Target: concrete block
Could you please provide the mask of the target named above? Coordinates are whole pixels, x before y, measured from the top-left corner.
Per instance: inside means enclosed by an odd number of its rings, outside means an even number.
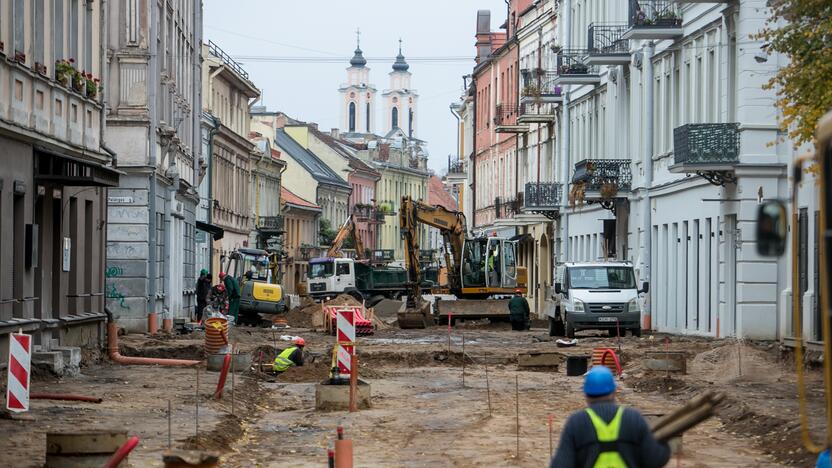
[[[685,374],[687,357],[686,353],[679,352],[649,351],[645,353],[642,363],[646,369],[653,371],[671,372]]]
[[[108,243],[107,248],[107,259],[147,259],[149,254],[149,249],[147,243],[135,242],[136,243],[120,242],[115,243]]]
[[[738,337],[750,339],[776,339],[777,311],[775,303],[765,304],[749,304],[737,303],[737,324],[738,330],[735,332]]]
[[[315,400],[316,402],[316,409],[325,411],[332,410],[349,410],[349,385],[331,385],[327,382],[316,384]],[[369,383],[359,380],[357,387],[357,394],[356,399],[358,409],[370,409],[371,387]]]
[[[53,346],[52,351],[62,352],[65,365],[73,367],[79,367],[81,362],[81,347],[63,346]]]
[[[38,367],[42,369],[45,369],[57,375],[63,375],[64,373],[65,366],[63,353],[59,351],[41,351],[39,352],[33,352],[31,362],[33,367]]]
[[[118,224],[148,224],[148,212],[147,207],[123,206],[108,206],[108,222]]]
[[[147,267],[148,263],[146,259],[138,260],[114,260],[108,259],[106,266],[105,275],[108,278],[126,278],[147,277]]]
[[[148,238],[148,224],[108,224],[107,229],[108,241],[115,242],[147,242]]]
[[[773,262],[769,263],[737,263],[736,267],[737,281],[740,282],[758,282],[762,283],[769,282],[775,282],[777,277],[777,264]],[[721,278],[725,278],[725,276],[721,276]]]

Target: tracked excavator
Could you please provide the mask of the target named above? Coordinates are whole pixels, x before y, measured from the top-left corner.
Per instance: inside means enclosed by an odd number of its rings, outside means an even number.
[[[519,289],[522,293],[526,293],[527,269],[516,265],[517,255],[516,242],[504,238],[494,237],[468,238],[465,217],[461,212],[447,210],[441,206],[433,206],[417,201],[405,195],[402,199],[399,213],[401,234],[404,242],[405,259],[408,278],[406,300],[398,312],[398,321],[400,328],[425,328],[430,320],[430,303],[423,298],[421,285],[423,273],[419,260],[418,224],[424,224],[439,229],[444,241],[444,258],[447,269],[448,289],[458,300],[437,301],[437,312],[439,317],[453,317],[465,319],[508,317],[507,300],[496,300],[495,296],[510,295]]]

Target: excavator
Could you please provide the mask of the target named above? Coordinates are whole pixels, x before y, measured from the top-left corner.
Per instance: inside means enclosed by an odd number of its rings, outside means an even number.
[[[353,240],[356,253],[355,258],[357,260],[363,260],[365,257],[365,249],[361,237],[357,234],[356,225],[351,214],[347,219],[344,224],[339,230],[330,247],[327,252],[326,257],[333,258],[343,258],[344,256],[341,250],[344,243],[347,238],[351,237]]]
[[[438,228],[443,236],[445,264],[447,268],[448,289],[458,300],[437,301],[438,318],[447,317],[454,322],[457,318],[470,319],[504,317],[508,316],[507,301],[495,300],[493,296],[510,295],[517,291],[526,292],[527,268],[517,266],[517,242],[497,237],[468,238],[464,213],[448,210],[441,206],[433,206],[417,201],[406,196],[402,198],[399,212],[401,233],[404,243],[406,269],[408,273],[407,296],[398,313],[399,328],[426,328],[430,313],[430,303],[422,297],[422,270],[419,256],[418,223]]]

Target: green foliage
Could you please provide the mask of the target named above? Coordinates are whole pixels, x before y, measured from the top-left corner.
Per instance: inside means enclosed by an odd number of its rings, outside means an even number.
[[[337,230],[333,229],[330,220],[325,219],[321,219],[320,222],[319,241],[320,245],[331,245],[334,239],[337,234]]]
[[[769,0],[771,15],[764,29],[755,37],[767,41],[770,50],[786,54],[790,59],[789,64],[779,69],[766,85],[764,89],[777,89],[777,105],[783,113],[781,128],[798,145],[812,141],[817,122],[832,106],[832,36],[832,3],[828,0]]]

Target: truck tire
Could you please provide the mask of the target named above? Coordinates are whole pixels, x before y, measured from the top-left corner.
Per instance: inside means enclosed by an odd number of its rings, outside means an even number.
[[[364,298],[362,294],[357,290],[350,290],[345,293],[349,295],[355,299],[360,303],[364,303]]]
[[[565,334],[564,324],[563,322],[552,317],[548,317],[548,332],[550,337],[559,336],[564,336]]]
[[[567,317],[564,323],[564,336],[567,338],[571,339],[575,338],[575,330],[573,325],[569,322]]]

